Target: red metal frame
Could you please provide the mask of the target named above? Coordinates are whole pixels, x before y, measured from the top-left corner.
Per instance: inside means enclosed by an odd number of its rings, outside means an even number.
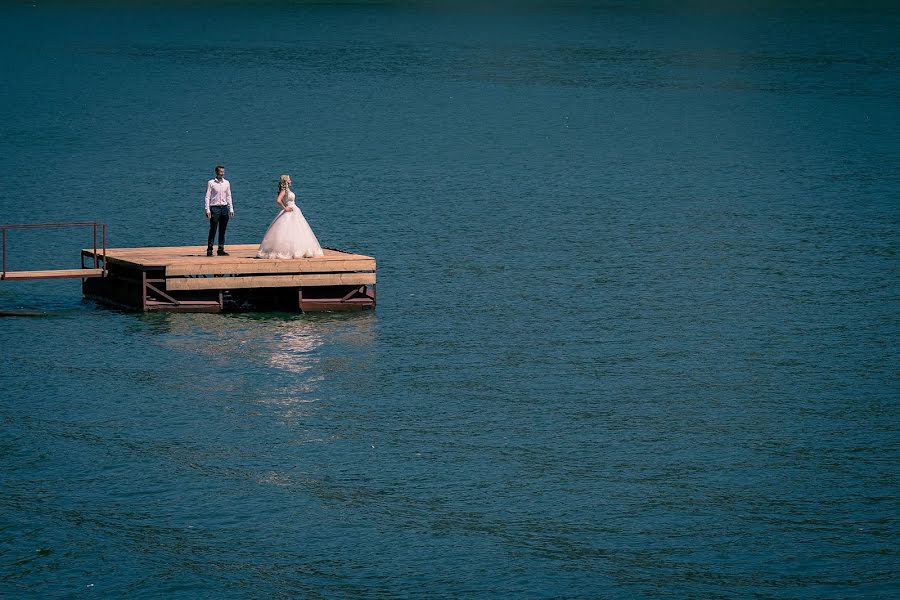
[[[363,310],[376,308],[376,284],[353,285],[349,291],[345,291],[343,295],[310,297],[304,296],[302,286],[298,291],[298,302],[300,310],[304,312],[334,310]],[[338,286],[345,289],[349,286]]]
[[[0,224],[0,231],[2,231],[2,272],[0,272],[0,279],[5,279],[7,271],[6,249],[7,241],[7,230],[12,229],[29,229],[52,228],[79,227],[92,227],[93,231],[93,269],[100,268],[99,264],[101,259],[98,255],[97,250],[97,230],[99,225],[102,231],[102,268],[105,276],[107,271],[106,258],[106,223],[90,222],[71,222],[51,223],[29,224]]]

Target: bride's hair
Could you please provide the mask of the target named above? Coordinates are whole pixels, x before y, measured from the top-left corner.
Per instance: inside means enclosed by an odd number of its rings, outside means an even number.
[[[287,190],[289,175],[284,174],[286,175],[281,175],[279,181],[279,192]]]

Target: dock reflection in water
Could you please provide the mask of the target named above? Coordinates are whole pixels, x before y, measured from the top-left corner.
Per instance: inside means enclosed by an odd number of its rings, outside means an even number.
[[[375,347],[376,322],[372,313],[322,314],[301,316],[246,313],[227,317],[199,314],[161,314],[136,316],[144,326],[151,321],[153,331],[164,335],[163,345],[180,356],[187,357],[203,372],[198,379],[205,381],[196,391],[199,397],[209,397],[214,391],[235,396],[235,402],[247,402],[256,406],[255,411],[267,406],[284,420],[308,415],[318,399],[317,390],[327,378],[329,385],[339,385],[342,378],[360,378],[371,366],[371,357]],[[211,377],[206,373],[219,373]]]

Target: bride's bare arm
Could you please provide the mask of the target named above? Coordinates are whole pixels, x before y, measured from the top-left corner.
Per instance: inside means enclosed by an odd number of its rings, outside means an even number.
[[[283,199],[285,196],[285,190],[281,190],[283,191],[280,191],[276,199],[276,203],[283,209],[281,210],[289,211],[291,210],[287,205],[283,203]]]

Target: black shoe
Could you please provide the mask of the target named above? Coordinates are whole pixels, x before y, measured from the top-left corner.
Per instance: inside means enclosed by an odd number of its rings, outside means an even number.
[[[207,250],[206,255],[210,257],[213,256],[213,252],[211,248]]]
[[[219,249],[217,253],[218,256],[228,256],[231,254],[227,253],[224,249]]]

